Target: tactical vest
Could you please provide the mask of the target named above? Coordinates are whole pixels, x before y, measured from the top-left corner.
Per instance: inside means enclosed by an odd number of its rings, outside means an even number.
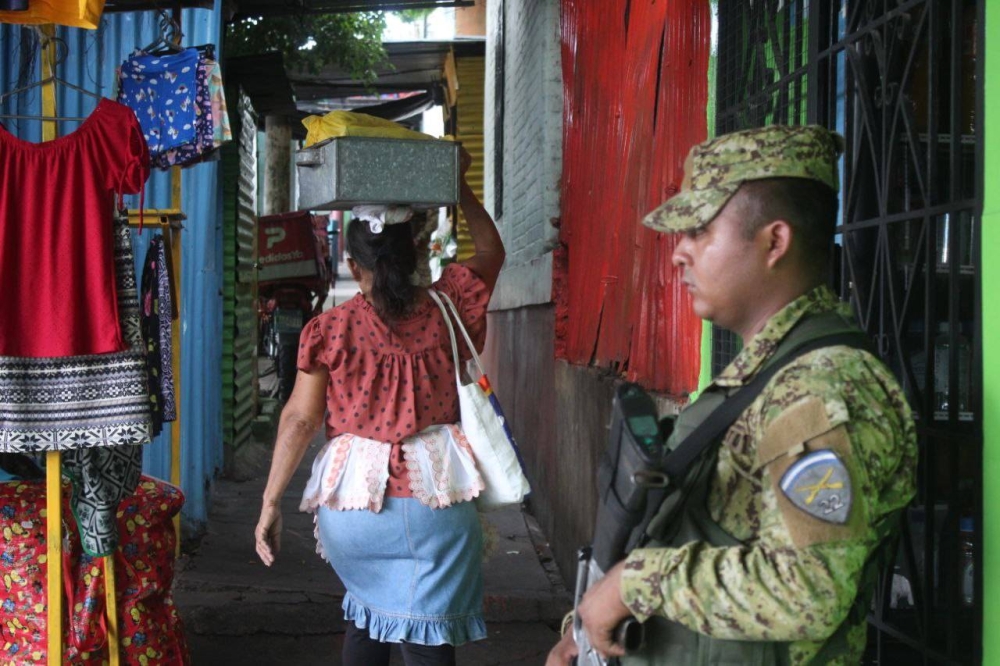
[[[789,643],[717,639],[701,634],[660,616],[654,616],[645,623],[645,643],[642,649],[620,659],[622,666],[660,666],[665,664],[680,666],[783,666],[790,663],[788,652]],[[726,533],[711,517],[707,509],[708,494],[716,466],[721,437],[691,468],[677,490],[666,497],[646,530],[647,538],[642,547],[678,547],[693,541],[700,541],[715,547],[737,546],[743,543]],[[849,616],[814,658],[813,663],[822,665],[847,652],[847,631],[865,618],[867,602],[882,560],[881,552],[895,553],[894,547],[887,546],[876,550],[866,566],[859,595]],[[786,335],[764,367],[781,358],[791,350],[814,339],[831,334],[858,330],[853,323],[830,311],[805,318]],[[713,385],[678,416],[666,448],[671,451],[733,392],[740,388],[726,389]],[[887,536],[898,523],[898,514],[881,521]]]

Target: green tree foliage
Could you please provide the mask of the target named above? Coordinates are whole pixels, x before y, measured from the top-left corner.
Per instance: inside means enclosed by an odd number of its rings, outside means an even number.
[[[277,50],[283,54],[286,67],[291,70],[304,70],[315,73],[328,63],[336,63],[351,73],[353,77],[367,84],[373,83],[377,77],[377,68],[388,59],[381,42],[386,20],[382,12],[363,12],[310,15],[273,16],[241,19],[227,25],[226,53],[233,56],[259,54]]]

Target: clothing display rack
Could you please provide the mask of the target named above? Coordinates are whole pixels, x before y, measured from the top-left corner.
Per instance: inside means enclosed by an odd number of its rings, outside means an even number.
[[[64,626],[63,621],[62,494],[62,463],[60,451],[47,451],[46,456],[46,541],[47,567],[47,664],[57,666],[62,663]],[[178,299],[180,292],[181,239],[181,223],[186,217],[181,209],[181,180],[180,167],[171,167],[171,201],[169,209],[129,210],[129,226],[154,226],[161,230],[171,250],[173,274],[176,280]],[[31,116],[42,121],[42,142],[57,139],[58,122],[71,119],[57,116],[55,85],[65,83],[54,74],[61,59],[58,52],[59,45],[66,45],[55,36],[55,25],[40,26],[41,80],[34,86],[41,89],[41,116]],[[174,320],[170,326],[174,352],[172,360],[178,416],[171,426],[171,483],[178,488],[181,484],[180,369],[180,320]],[[114,558],[113,554],[102,558],[105,579],[107,639],[110,666],[119,666],[120,652]],[[174,519],[177,547],[174,555],[179,555],[180,535],[180,518],[178,514]]]

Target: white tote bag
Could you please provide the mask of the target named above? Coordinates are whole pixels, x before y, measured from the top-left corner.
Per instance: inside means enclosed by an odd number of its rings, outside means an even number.
[[[485,487],[476,500],[479,511],[489,511],[521,503],[530,490],[530,485],[524,473],[519,451],[469,335],[464,326],[456,308],[448,295],[431,289],[428,293],[440,309],[449,330],[455,367],[462,429],[470,445]],[[456,334],[448,309],[450,309],[470,351],[479,375],[478,379],[468,384],[462,383]],[[447,310],[442,300],[448,304]]]

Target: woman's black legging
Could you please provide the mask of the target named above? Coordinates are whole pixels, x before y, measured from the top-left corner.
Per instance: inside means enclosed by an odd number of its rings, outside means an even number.
[[[371,638],[367,629],[358,629],[354,623],[348,621],[342,656],[343,666],[389,666],[391,644],[380,642]],[[403,642],[400,646],[405,666],[456,666],[454,645],[427,646]]]

